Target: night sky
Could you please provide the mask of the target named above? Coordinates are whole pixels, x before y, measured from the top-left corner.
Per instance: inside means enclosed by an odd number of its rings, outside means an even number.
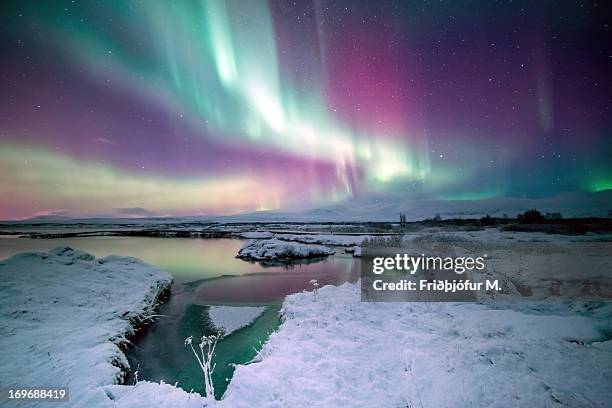
[[[227,214],[247,211],[308,207],[371,195],[420,199],[480,199],[494,197],[544,197],[571,191],[592,192],[612,188],[612,18],[606,2],[328,1],[118,1],[3,1],[0,7],[0,219],[17,219],[39,215],[108,216]]]

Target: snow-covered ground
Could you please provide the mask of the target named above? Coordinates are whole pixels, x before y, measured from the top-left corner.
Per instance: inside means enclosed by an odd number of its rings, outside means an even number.
[[[312,292],[288,296],[283,303],[283,323],[266,343],[256,363],[238,366],[220,406],[235,407],[324,407],[333,406],[424,407],[467,407],[471,406],[514,407],[555,406],[578,407],[604,407],[612,405],[612,390],[609,386],[612,375],[612,302],[604,299],[592,301],[545,297],[547,282],[542,283],[536,245],[552,243],[558,245],[579,241],[588,243],[584,255],[596,263],[607,258],[598,241],[589,244],[590,237],[553,236],[544,234],[501,232],[494,228],[482,231],[451,233],[441,231],[407,236],[402,245],[412,249],[452,244],[475,251],[488,250],[494,271],[502,275],[517,268],[513,280],[535,290],[527,299],[515,290],[506,295],[471,303],[361,303],[359,286],[348,283],[340,287],[326,286],[320,289],[316,298]],[[588,280],[597,279],[605,286],[611,277],[601,276],[603,266],[597,270],[580,272],[580,276]],[[497,252],[509,249],[535,249],[535,253],[521,252],[519,257],[501,255]],[[560,274],[554,278],[573,278]]]
[[[612,236],[608,234],[600,234],[576,236],[501,231],[496,228],[488,228],[480,231],[442,231],[405,235],[402,241],[402,249],[407,252],[431,255],[439,253],[458,256],[487,256],[486,267],[481,273],[475,270],[467,273],[463,276],[476,282],[488,279],[499,279],[505,287],[505,292],[520,299],[525,296],[530,300],[543,300],[553,295],[571,299],[583,298],[587,294],[608,299],[612,298]],[[486,293],[482,292],[477,295],[487,297]]]
[[[299,242],[307,244],[334,245],[332,246],[350,246],[359,245],[367,236],[338,235],[332,234],[276,234],[274,238],[285,241]]]
[[[263,306],[211,306],[208,310],[208,316],[213,325],[219,330],[223,330],[224,337],[235,331],[247,326],[254,322],[267,308]]]
[[[471,254],[487,251],[497,274],[511,273],[511,283],[533,288],[534,293],[525,299],[518,289],[497,298],[468,303],[361,303],[359,285],[325,286],[317,294],[303,293],[288,296],[282,305],[283,323],[269,338],[255,363],[238,366],[222,401],[214,405],[222,407],[320,407],[337,406],[360,407],[532,407],[536,406],[601,407],[612,406],[612,302],[604,299],[594,301],[547,298],[548,282],[534,272],[538,253],[525,252],[518,259],[500,253],[518,243],[520,248],[549,243],[595,242],[582,254],[604,268],[585,272],[581,276],[608,284],[611,276],[602,276],[609,254],[599,248],[601,237],[563,237],[544,234],[500,232],[496,229],[468,232],[433,231],[405,236],[403,247],[416,248],[454,244],[458,251],[469,250]],[[12,351],[0,360],[1,385],[21,385],[70,386],[71,406],[128,408],[151,407],[202,407],[206,402],[198,395],[170,385],[142,381],[134,386],[114,385],[122,371],[110,362],[127,363],[117,344],[133,329],[129,319],[151,314],[154,295],[170,282],[168,275],[131,258],[110,257],[98,260],[87,254],[62,248],[49,253],[26,253],[0,262],[1,326],[7,335],[0,336],[0,349]],[[246,245],[254,255],[311,254],[310,245],[271,239],[255,239]],[[232,331],[254,320],[262,311],[234,312],[216,305],[208,311],[213,325]],[[553,277],[571,280],[573,274]],[[507,270],[510,261],[517,270]]]
[[[358,407],[529,407],[608,407],[612,401],[612,343],[610,334],[611,302],[582,303],[576,302],[512,302],[504,304],[463,303],[361,303],[358,285],[347,283],[339,287],[327,286],[320,288],[316,300],[312,292],[288,296],[283,305],[284,321],[277,333],[272,334],[261,353],[261,360],[253,364],[238,366],[224,397],[216,406],[225,407],[326,407],[335,406]],[[195,407],[194,395],[175,391],[165,384],[160,385],[144,382],[134,387],[116,386],[116,407],[148,407],[147,402],[159,407]]]
[[[353,246],[355,247],[346,248],[345,251],[346,253],[350,253],[351,254],[355,257],[361,257],[361,254],[362,250],[360,246]]]
[[[242,232],[238,234],[239,237],[245,239],[267,239],[274,238],[274,234],[272,232],[264,231],[248,231],[246,232]]]
[[[306,258],[320,256],[333,255],[335,251],[331,248],[325,246],[317,245],[303,244],[292,242],[283,241],[273,238],[274,239],[251,240],[246,242],[239,251],[237,257],[240,258],[254,260],[265,260],[288,259]]]
[[[190,393],[186,392],[182,389],[170,384],[145,381],[141,381],[132,386],[118,385],[110,385],[103,388],[108,396],[107,403],[104,407],[121,408],[202,408],[206,406],[205,399],[196,393]],[[96,408],[96,406],[89,407]]]
[[[450,228],[434,228],[425,229],[421,231],[405,234],[402,240],[405,245],[409,245],[413,242],[432,240],[443,242],[457,243],[462,242],[479,242],[485,244],[492,244],[509,245],[513,242],[520,242],[527,243],[531,242],[540,243],[546,242],[551,243],[588,242],[612,242],[612,234],[606,233],[575,235],[550,234],[543,232],[527,232],[505,231],[495,227],[489,227],[484,229],[471,231],[457,230]]]
[[[370,406],[385,407],[535,407],[557,406],[580,407],[610,406],[612,402],[612,344],[610,332],[612,306],[609,302],[591,304],[564,302],[515,303],[492,305],[473,303],[361,303],[359,285],[347,283],[339,287],[327,286],[320,289],[316,300],[311,292],[287,296],[283,306],[284,322],[279,331],[273,334],[264,347],[261,362],[237,368],[222,405],[230,407],[320,407],[339,406],[362,407]]]
[[[100,259],[80,251],[62,246],[46,253],[38,252],[25,253],[0,261],[0,351],[0,384],[4,387],[69,387],[70,403],[66,406],[81,407],[113,407],[102,387],[120,381],[123,375],[121,367],[128,367],[127,359],[119,347],[135,329],[134,325],[152,315],[159,295],[170,286],[172,276],[134,258],[112,256]],[[9,406],[48,406],[41,403],[26,402],[21,404],[13,403]]]
[[[249,231],[247,232],[242,232],[237,234],[238,237],[246,239],[271,239],[273,238],[284,241],[297,242],[307,244],[313,244],[333,246],[352,246],[359,245],[368,235],[349,235],[305,233],[300,234],[282,233],[276,233],[268,231]]]

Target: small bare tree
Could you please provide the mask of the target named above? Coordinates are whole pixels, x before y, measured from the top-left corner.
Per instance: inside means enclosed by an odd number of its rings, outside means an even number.
[[[189,345],[198,362],[203,373],[206,399],[211,402],[215,402],[214,386],[212,377],[216,364],[211,363],[213,358],[216,345],[219,339],[224,335],[222,331],[214,335],[208,336],[202,336],[199,346],[200,354],[196,351],[193,345],[193,335],[185,339],[185,346]]]
[[[317,279],[313,279],[308,282],[313,286],[314,298],[315,302],[317,299],[317,295],[319,287],[319,283],[318,283]]]

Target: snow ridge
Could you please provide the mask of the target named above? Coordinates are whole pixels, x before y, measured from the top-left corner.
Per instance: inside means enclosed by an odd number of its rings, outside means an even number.
[[[289,259],[305,258],[330,255],[336,253],[333,249],[325,246],[317,245],[302,244],[293,242],[287,242],[274,238],[259,240],[255,239],[246,242],[239,251],[237,257],[245,259],[258,260]]]
[[[30,252],[17,255],[0,262],[0,327],[4,328],[0,340],[0,382],[3,386],[58,387],[69,387],[70,406],[86,406],[99,407],[112,406],[112,402],[101,387],[121,381],[129,364],[120,347],[154,311],[160,295],[169,289],[172,279],[170,275],[134,258],[113,256],[97,259],[93,255],[67,247],[58,247],[47,252]],[[44,402],[30,402],[12,405],[32,407],[46,406]]]

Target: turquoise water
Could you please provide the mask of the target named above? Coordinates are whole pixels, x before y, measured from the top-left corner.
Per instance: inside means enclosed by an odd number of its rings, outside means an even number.
[[[316,278],[321,286],[328,284],[341,284],[347,281],[356,281],[359,276],[359,262],[339,249],[336,255],[319,260],[266,266],[234,258],[244,241],[236,239],[142,238],[138,237],[80,237],[79,238],[51,239],[0,238],[0,259],[25,251],[44,251],[57,246],[70,246],[101,257],[113,254],[136,257],[171,273],[174,278],[171,297],[159,310],[160,318],[135,341],[135,345],[127,353],[132,369],[128,383],[134,381],[134,372],[138,369],[138,380],[174,382],[187,391],[194,390],[203,394],[202,373],[191,350],[183,345],[186,337],[192,336],[196,339],[214,332],[207,313],[209,305],[265,306],[267,310],[250,325],[228,335],[219,342],[214,360],[217,365],[213,378],[217,397],[221,397],[234,371],[233,364],[243,364],[251,361],[268,337],[278,327],[280,306],[285,295],[312,289],[309,281]]]

